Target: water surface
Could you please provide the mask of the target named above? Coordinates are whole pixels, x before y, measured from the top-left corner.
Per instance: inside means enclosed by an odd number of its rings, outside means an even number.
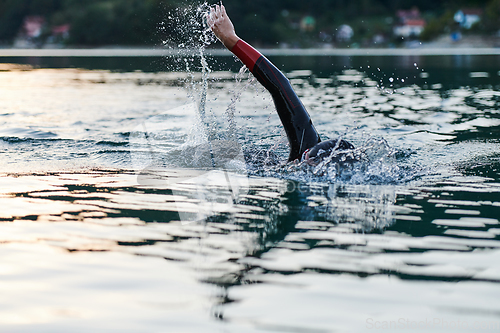
[[[3,296],[0,309],[0,327],[8,332],[127,331],[350,332],[372,330],[497,331],[500,327],[500,191],[498,146],[500,89],[497,70],[498,56],[438,56],[430,57],[278,57],[271,59],[286,71],[323,138],[344,137],[364,153],[364,161],[343,169],[331,164],[321,169],[299,165],[258,166],[244,161],[248,151],[272,151],[283,163],[287,155],[286,140],[269,95],[231,58],[210,58],[204,123],[198,117],[203,82],[197,58],[181,64],[168,58],[137,62],[130,58],[101,60],[94,59],[3,59],[10,62],[35,64],[39,69],[5,65],[0,73],[0,203],[0,268]],[[217,158],[219,145],[230,142],[236,149],[223,164],[211,165],[206,143]]]

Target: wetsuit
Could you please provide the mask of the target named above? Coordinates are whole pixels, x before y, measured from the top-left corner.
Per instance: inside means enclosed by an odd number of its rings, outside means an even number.
[[[321,141],[319,135],[315,129],[308,113],[293,89],[288,79],[269,60],[247,43],[240,39],[231,50],[249,69],[257,79],[270,93],[273,99],[275,106],[288,138],[290,148],[289,161],[300,159],[305,151],[313,147]]]

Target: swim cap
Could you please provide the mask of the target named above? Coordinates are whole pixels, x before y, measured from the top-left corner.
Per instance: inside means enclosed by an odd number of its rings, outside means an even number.
[[[302,156],[302,160],[307,162],[318,163],[320,160],[330,156],[334,150],[341,152],[355,149],[355,147],[350,143],[344,140],[331,139],[333,140],[324,141],[317,144],[311,148],[305,151]],[[336,160],[346,162],[354,161],[355,160],[352,156],[345,154],[338,154]]]

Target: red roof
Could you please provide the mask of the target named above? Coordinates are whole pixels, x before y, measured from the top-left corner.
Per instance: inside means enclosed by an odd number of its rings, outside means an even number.
[[[65,25],[54,26],[52,29],[52,33],[55,35],[62,35],[66,33],[69,33],[70,28],[70,24],[63,24]]]
[[[405,21],[405,25],[412,26],[425,26],[426,24],[425,20],[421,19],[409,19]]]

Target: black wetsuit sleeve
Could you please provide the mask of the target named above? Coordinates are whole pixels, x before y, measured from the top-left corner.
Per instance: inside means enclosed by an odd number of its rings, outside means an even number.
[[[277,69],[271,62],[252,47],[240,39],[231,51],[246,65],[257,79],[270,93],[273,99],[275,106],[288,138],[290,148],[289,161],[300,159],[304,151],[314,146],[321,141],[319,136],[313,125],[308,113],[293,89],[289,81],[280,70]]]

